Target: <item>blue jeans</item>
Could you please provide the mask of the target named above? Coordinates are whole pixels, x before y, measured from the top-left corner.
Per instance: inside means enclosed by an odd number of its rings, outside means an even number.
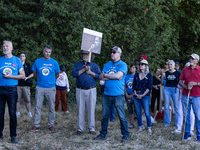
[[[112,105],[113,103],[115,107],[118,114],[120,120],[121,130],[121,134],[124,136],[129,136],[128,127],[127,119],[126,117],[124,105],[125,100],[124,95],[114,96],[103,95],[102,108],[102,113],[101,128],[100,134],[104,136],[107,136],[108,121]]]
[[[4,136],[3,135],[4,123],[5,105],[7,101],[9,113],[10,119],[10,135],[11,137],[16,136],[16,128],[17,124],[16,111],[17,93],[17,87],[4,87],[2,88],[1,86],[0,91],[0,137]]]
[[[169,109],[170,103],[170,99],[172,96],[173,105],[174,103],[175,117],[175,124],[177,127],[178,119],[178,105],[179,93],[179,89],[175,87],[167,87],[165,86],[163,91],[164,101],[164,125],[170,125],[170,114]]]
[[[114,104],[113,104],[110,111],[110,120],[113,121],[115,120],[115,108]]]
[[[191,127],[190,121],[190,117],[191,107],[192,106],[195,116],[196,128],[197,132],[196,130],[196,135],[199,136],[200,136],[200,108],[199,110],[200,106],[200,97],[194,97],[190,96],[189,99],[188,105],[187,112],[186,120],[185,133],[188,133],[189,135]],[[189,96],[183,95],[182,96],[182,105],[184,121],[185,121],[185,115],[187,103],[187,97]]]
[[[151,117],[149,109],[150,99],[150,97],[149,96],[145,96],[141,99],[137,99],[135,96],[134,99],[135,105],[137,113],[137,119],[139,128],[141,128],[143,126],[142,119],[142,110],[141,106],[143,106],[143,107],[145,114],[147,122],[147,127],[150,128],[151,128]],[[136,93],[139,94],[141,93]]]

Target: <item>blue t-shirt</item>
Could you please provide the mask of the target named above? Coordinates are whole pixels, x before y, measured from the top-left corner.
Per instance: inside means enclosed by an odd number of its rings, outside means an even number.
[[[132,84],[133,86],[134,75],[130,75],[130,74],[126,76],[125,81],[127,94],[129,95],[133,93],[133,91]]]
[[[7,74],[17,75],[19,74],[19,70],[24,67],[23,66],[21,61],[18,57],[14,56],[10,57],[12,58],[7,58],[4,56],[2,57],[0,57],[0,74],[1,72],[0,79],[0,86],[11,86],[18,85],[18,80],[14,79],[8,79],[3,77],[2,74],[4,74],[9,75]]]
[[[48,60],[42,59],[44,58],[40,58],[36,60],[33,65],[32,70],[36,72],[37,74],[37,86],[39,87],[46,88],[50,88],[55,86],[56,84],[56,78],[55,74],[60,72],[59,66],[57,62],[57,61],[52,58],[51,58]]]
[[[127,72],[128,68],[127,70],[127,64],[124,62],[120,60],[121,61],[119,61],[115,63],[112,62],[114,61],[111,61],[105,64],[102,72],[105,72],[107,74],[117,73],[119,71],[123,72],[124,74],[121,80],[114,79],[114,80],[112,79],[105,81],[105,85],[104,94],[107,95],[113,96],[124,95],[124,91],[125,79]]]

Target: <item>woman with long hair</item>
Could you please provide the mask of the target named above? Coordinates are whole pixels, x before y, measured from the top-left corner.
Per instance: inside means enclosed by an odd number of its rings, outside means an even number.
[[[147,122],[148,131],[148,135],[152,135],[151,124],[151,117],[149,109],[150,99],[150,95],[152,88],[153,82],[153,78],[150,72],[149,71],[148,63],[147,60],[141,60],[139,66],[138,73],[135,74],[133,83],[134,99],[135,104],[137,113],[137,118],[139,129],[136,133],[140,133],[141,132],[145,129],[143,124],[142,121],[142,110],[141,106],[143,106]]]

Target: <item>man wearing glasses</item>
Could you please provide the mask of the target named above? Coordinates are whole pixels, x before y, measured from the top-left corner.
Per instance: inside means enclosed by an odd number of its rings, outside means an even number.
[[[199,60],[199,56],[197,54],[193,54],[191,55],[190,56],[190,66],[184,68],[179,79],[179,83],[183,88],[182,104],[183,108],[183,117],[185,120],[185,115],[187,103],[187,99],[189,90],[191,90],[190,92],[188,106],[187,111],[186,122],[185,131],[184,140],[188,140],[191,139],[190,129],[191,123],[190,125],[190,120],[191,104],[195,115],[196,124],[196,128],[197,132],[196,133],[197,137],[197,141],[200,141],[200,110],[199,112],[200,104],[200,68],[198,65]]]
[[[110,113],[111,105],[112,107],[113,103],[117,111],[120,121],[121,128],[121,132],[123,136],[121,142],[124,143],[128,142],[129,138],[128,126],[127,119],[125,113],[124,104],[125,100],[124,93],[125,77],[127,73],[127,64],[121,60],[120,59],[122,51],[119,47],[116,46],[111,49],[110,48],[111,56],[111,61],[105,64],[102,72],[100,76],[100,79],[105,81],[105,87],[103,96],[102,107],[102,115],[103,117],[101,121],[101,129],[100,134],[93,140],[105,140],[107,139],[107,135],[108,121]]]

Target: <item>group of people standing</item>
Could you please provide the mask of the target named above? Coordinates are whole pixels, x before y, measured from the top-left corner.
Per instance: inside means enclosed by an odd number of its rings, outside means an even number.
[[[100,84],[104,86],[102,105],[102,112],[101,129],[100,134],[93,140],[106,140],[107,136],[108,124],[110,116],[110,111],[113,105],[117,111],[120,122],[122,137],[121,142],[125,143],[129,141],[129,133],[128,128],[134,128],[134,115],[133,110],[136,112],[138,127],[137,134],[145,130],[142,119],[142,107],[143,107],[147,122],[147,134],[152,136],[150,108],[150,99],[152,90],[152,99],[151,110],[154,111],[155,100],[160,98],[160,89],[163,89],[164,101],[164,127],[169,126],[171,120],[169,114],[170,98],[172,98],[175,112],[175,124],[178,128],[179,103],[178,100],[182,94],[182,101],[183,119],[186,110],[188,90],[190,95],[187,113],[185,135],[184,139],[188,139],[191,137],[190,126],[190,111],[192,106],[196,120],[197,136],[197,141],[200,141],[200,115],[198,109],[200,105],[199,101],[200,93],[200,69],[198,65],[199,57],[196,53],[190,56],[190,65],[184,68],[181,74],[175,70],[175,63],[172,59],[167,62],[168,68],[167,70],[158,69],[154,78],[149,71],[149,64],[145,55],[142,55],[139,63],[135,62],[130,66],[130,74],[127,75],[128,69],[127,64],[121,60],[122,51],[120,47],[116,46],[110,49],[111,60],[104,65],[102,72],[97,64],[90,61],[90,53],[87,51],[81,51],[80,56],[82,60],[74,65],[72,72],[72,76],[76,78],[76,97],[78,112],[78,123],[76,135],[80,135],[84,132],[85,124],[85,110],[87,110],[88,118],[88,128],[91,135],[96,135],[95,126],[95,109],[97,92],[96,89],[96,80],[100,80]],[[34,123],[31,131],[38,131],[40,127],[41,111],[43,101],[45,96],[49,108],[48,129],[52,132],[54,132],[55,111],[59,110],[59,96],[61,93],[62,101],[62,110],[69,113],[66,101],[66,92],[70,91],[67,77],[65,72],[66,68],[58,65],[57,61],[50,57],[52,52],[52,48],[49,44],[44,47],[43,56],[35,61],[32,68],[25,61],[25,53],[20,53],[20,59],[12,55],[13,48],[11,41],[3,41],[3,50],[4,56],[0,58],[0,71],[2,75],[0,77],[0,139],[3,139],[5,105],[6,101],[8,104],[10,119],[10,134],[12,143],[18,143],[16,136],[16,130],[17,120],[16,115],[20,116],[19,109],[19,101],[25,90],[26,107],[28,111],[28,116],[32,118],[30,102],[30,96],[27,98],[31,89],[26,87],[31,84],[30,78],[35,77],[37,81],[35,96],[35,102]],[[130,123],[129,127],[126,116],[124,105],[125,101],[127,102]],[[183,89],[183,93],[179,94],[178,83]],[[91,54],[91,61],[94,57],[94,54]],[[158,110],[160,103],[157,103]],[[17,101],[17,91],[19,96]],[[18,80],[22,80],[18,84]]]

